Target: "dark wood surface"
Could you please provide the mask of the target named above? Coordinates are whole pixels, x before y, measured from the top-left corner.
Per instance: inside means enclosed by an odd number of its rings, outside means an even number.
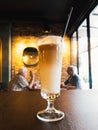
[[[51,123],[43,122],[38,119],[37,119],[36,115],[38,111],[43,109],[46,108],[46,104],[47,105],[45,100],[41,98],[40,94],[40,90],[36,90],[38,91],[20,92],[0,92],[0,130],[98,130],[98,91],[92,90],[72,90],[66,91],[68,90],[62,90],[61,93],[60,97],[55,101],[55,106],[56,108],[61,110],[64,111],[65,115],[64,119],[63,119],[60,121]]]

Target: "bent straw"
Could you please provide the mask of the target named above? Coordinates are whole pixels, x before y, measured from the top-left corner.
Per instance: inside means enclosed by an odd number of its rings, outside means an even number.
[[[66,33],[68,27],[69,21],[71,17],[73,9],[73,7],[71,7],[70,13],[69,13],[67,22],[65,27],[64,32],[62,35],[62,41]]]

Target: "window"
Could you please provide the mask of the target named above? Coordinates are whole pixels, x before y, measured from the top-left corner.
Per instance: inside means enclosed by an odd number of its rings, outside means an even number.
[[[76,36],[76,32],[74,32],[72,38],[72,43],[71,41],[72,45],[72,50],[74,49],[73,42],[75,40],[76,40],[78,47],[76,49],[78,53],[77,57],[77,61],[76,62],[78,66],[79,72],[79,74],[82,80],[82,88],[85,89],[91,88],[94,89],[98,89],[98,62],[97,58],[98,54],[98,4],[93,10],[83,22],[77,29],[77,39]],[[71,58],[73,58],[73,54],[74,54],[73,52]],[[88,38],[87,36],[88,33]]]
[[[98,63],[97,59],[98,53],[98,6],[96,6],[96,7],[90,14],[90,34],[91,48],[90,47],[91,51],[91,63],[92,77],[92,88],[94,89],[98,89]]]
[[[87,35],[87,28],[86,19],[80,26],[78,29],[78,40],[79,54],[79,74],[81,78],[82,82],[82,88],[84,89],[88,89],[89,87],[89,80],[88,65],[88,50]]]

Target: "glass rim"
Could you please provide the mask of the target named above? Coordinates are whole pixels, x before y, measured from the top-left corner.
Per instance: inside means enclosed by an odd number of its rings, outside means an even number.
[[[38,42],[39,47],[40,46],[42,42],[44,44],[55,43],[61,43],[62,39],[62,37],[58,35],[43,35],[39,37]],[[50,40],[53,39],[54,39],[54,42]]]

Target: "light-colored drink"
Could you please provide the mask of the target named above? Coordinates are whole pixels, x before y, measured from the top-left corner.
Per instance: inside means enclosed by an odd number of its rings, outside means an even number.
[[[54,105],[54,101],[60,94],[60,84],[61,78],[62,54],[62,48],[61,37],[57,36],[46,36],[48,37],[43,37],[43,38],[39,40],[38,44],[39,48],[39,65],[40,69],[41,87],[41,95],[46,101],[47,99],[47,108],[44,110],[38,112],[37,115],[38,119],[43,120],[41,121],[51,122],[60,120],[64,118],[64,113],[62,111],[55,109]]]
[[[62,59],[62,52],[61,37],[55,36],[47,36],[49,37],[44,37],[46,38],[42,40],[39,44],[39,60],[40,58],[39,62],[40,68],[41,86],[42,87],[41,90],[41,95],[45,98],[55,98],[59,96],[60,90],[61,73]]]

